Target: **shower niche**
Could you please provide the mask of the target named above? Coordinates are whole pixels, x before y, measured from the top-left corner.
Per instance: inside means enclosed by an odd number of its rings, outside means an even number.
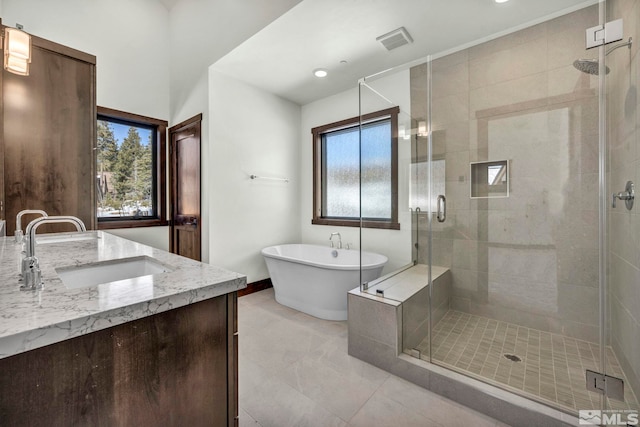
[[[509,164],[508,160],[500,160],[496,161],[476,162],[470,163],[470,194],[472,199],[477,198],[486,198],[509,197]]]

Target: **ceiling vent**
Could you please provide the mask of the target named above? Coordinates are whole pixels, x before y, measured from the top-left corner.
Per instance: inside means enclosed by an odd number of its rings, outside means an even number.
[[[390,32],[376,38],[388,51],[390,51],[399,47],[413,42],[413,40],[409,34],[403,26]]]

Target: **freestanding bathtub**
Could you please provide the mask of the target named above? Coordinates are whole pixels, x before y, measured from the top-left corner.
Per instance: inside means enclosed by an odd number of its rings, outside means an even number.
[[[360,285],[360,250],[336,249],[323,246],[303,244],[286,244],[264,248],[262,252],[270,274],[275,293],[275,298],[278,303],[326,320],[347,320],[347,293]],[[362,251],[362,282],[368,282],[379,277],[388,259],[385,255]]]

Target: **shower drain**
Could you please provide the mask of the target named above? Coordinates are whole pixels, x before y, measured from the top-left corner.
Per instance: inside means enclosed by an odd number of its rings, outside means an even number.
[[[510,354],[504,354],[504,357],[508,359],[513,362],[521,362],[522,359],[516,355]]]

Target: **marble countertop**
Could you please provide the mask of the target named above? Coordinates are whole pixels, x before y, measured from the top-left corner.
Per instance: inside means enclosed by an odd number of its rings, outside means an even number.
[[[0,359],[78,336],[235,291],[246,287],[246,276],[221,268],[199,262],[106,233],[90,232],[93,238],[68,241],[49,235],[36,245],[36,255],[39,260],[45,287],[38,291],[20,291],[18,281],[21,256],[21,245],[15,243],[13,237],[0,237]],[[140,256],[149,256],[171,268],[169,272],[74,289],[67,289],[58,276],[55,268]]]

